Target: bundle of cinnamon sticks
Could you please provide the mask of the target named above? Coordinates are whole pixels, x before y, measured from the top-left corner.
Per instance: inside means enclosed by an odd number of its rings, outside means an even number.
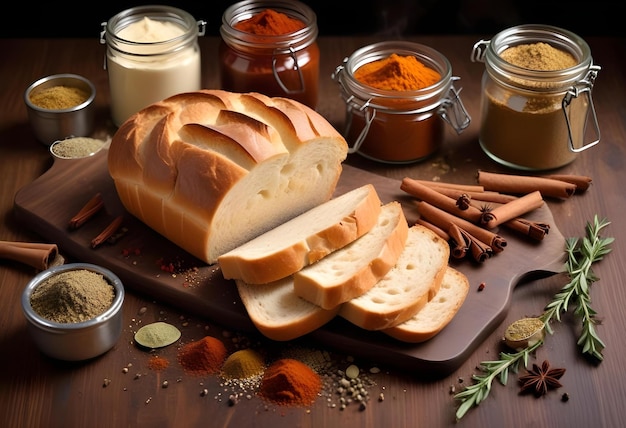
[[[449,242],[452,247],[451,253],[454,258],[472,257],[475,261],[483,262],[495,254],[503,251],[507,244],[506,240],[494,231],[500,224],[531,239],[540,241],[549,233],[550,225],[525,219],[524,215],[544,205],[544,197],[564,199],[588,189],[592,181],[590,177],[574,175],[527,176],[478,171],[476,186],[418,180],[407,177],[401,182],[401,189],[416,198],[417,207],[420,217],[417,222],[434,231]]]

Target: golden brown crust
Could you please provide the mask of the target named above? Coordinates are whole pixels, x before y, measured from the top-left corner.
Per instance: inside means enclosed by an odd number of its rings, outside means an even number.
[[[215,263],[219,255],[286,220],[330,198],[338,181],[342,163],[347,154],[347,145],[343,137],[318,114],[294,101],[272,98],[257,94],[239,94],[218,90],[204,90],[190,93],[179,94],[145,108],[127,120],[113,137],[108,157],[109,170],[121,200],[129,212],[176,244],[207,263]]]

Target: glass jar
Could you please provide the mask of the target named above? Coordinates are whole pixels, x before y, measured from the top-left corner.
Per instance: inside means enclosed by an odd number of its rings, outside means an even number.
[[[197,21],[187,12],[170,6],[150,5],[130,8],[114,16],[107,22],[103,22],[100,43],[107,45],[105,67],[108,71],[113,122],[118,127],[133,114],[153,103],[179,93],[193,91],[201,89],[201,66],[198,36],[204,36],[206,22]],[[154,29],[149,27],[154,24],[169,25],[176,30],[172,36],[148,37]],[[120,32],[132,25],[144,32],[131,40],[120,37]]]
[[[320,55],[317,43],[318,27],[315,13],[306,5],[297,1],[283,0],[257,1],[246,0],[234,4],[227,8],[222,17],[221,35],[222,39],[219,49],[219,66],[222,89],[234,92],[258,92],[271,97],[288,97],[315,109],[318,101],[319,75],[319,63]],[[236,24],[267,9],[271,9],[303,22],[306,26],[298,31],[282,35],[257,35],[235,29]]]
[[[577,35],[561,28],[539,25],[520,25],[500,32],[490,41],[481,40],[474,45],[472,56],[474,62],[484,61],[485,69],[482,79],[480,145],[485,153],[500,164],[519,170],[546,170],[558,168],[571,163],[579,153],[599,142],[600,133],[591,94],[594,81],[601,67],[593,64],[589,45]],[[554,71],[540,71],[519,67],[504,60],[500,55],[506,49],[514,46],[544,42],[559,50],[571,54],[576,61],[576,66]],[[590,120],[592,127],[587,126]]]
[[[332,77],[340,87],[342,97],[346,104],[346,124],[344,134],[350,145],[349,153],[357,153],[372,160],[394,164],[403,164],[416,162],[424,159],[434,153],[442,144],[445,132],[445,123],[450,124],[458,134],[469,126],[470,118],[453,83],[459,77],[453,77],[450,63],[441,53],[429,47],[415,43],[403,41],[387,41],[366,46],[356,51],[338,66]],[[400,56],[414,56],[424,65],[438,72],[442,78],[432,85],[416,91],[403,91],[381,90],[362,83],[354,77],[355,71],[365,64],[387,58],[394,53]]]

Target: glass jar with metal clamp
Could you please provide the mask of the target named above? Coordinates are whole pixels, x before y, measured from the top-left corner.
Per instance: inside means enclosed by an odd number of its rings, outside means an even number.
[[[460,78],[452,76],[451,64],[441,53],[427,46],[407,41],[387,41],[366,46],[356,51],[338,66],[332,76],[333,80],[339,85],[346,108],[345,136],[350,146],[349,153],[356,153],[375,161],[394,164],[406,164],[423,160],[436,152],[444,140],[446,122],[459,134],[469,126],[470,118],[454,85]],[[353,73],[365,64],[387,58],[393,54],[404,56],[413,56],[425,66],[437,72],[442,77],[435,83],[422,89],[403,91],[378,89],[363,83],[356,78]]]
[[[592,88],[600,67],[593,64],[590,48],[586,42],[574,33],[557,27],[538,25],[521,25],[501,31],[489,41],[482,40],[473,45],[472,62],[484,62],[485,70],[482,80],[481,117],[479,141],[484,152],[498,163],[520,170],[547,170],[561,167],[574,161],[578,154],[598,143],[600,139],[600,132],[592,97]],[[519,64],[503,58],[505,50],[517,48],[528,50],[533,58],[533,64],[524,64],[521,56]],[[571,60],[561,67],[559,63],[551,64],[559,55],[567,55]],[[535,61],[543,55],[550,67],[540,68]]]

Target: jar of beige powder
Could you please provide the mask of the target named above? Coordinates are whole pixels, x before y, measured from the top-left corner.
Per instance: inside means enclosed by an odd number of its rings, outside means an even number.
[[[472,56],[473,62],[485,62],[485,71],[482,78],[481,117],[479,141],[485,153],[499,163],[515,169],[535,171],[559,168],[574,161],[578,154],[598,143],[600,139],[600,132],[592,98],[592,89],[600,67],[594,64],[588,44],[577,35],[561,28],[538,25],[520,25],[500,32],[489,41],[481,40],[474,45]]]

